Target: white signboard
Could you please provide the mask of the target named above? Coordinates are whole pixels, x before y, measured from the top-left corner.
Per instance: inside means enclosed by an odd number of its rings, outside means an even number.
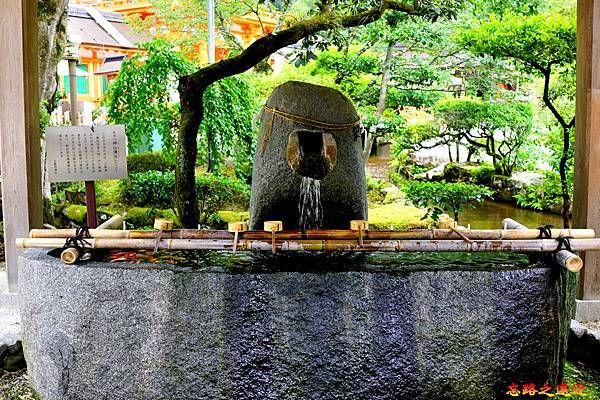
[[[127,177],[127,142],[124,125],[98,125],[96,126],[82,126],[50,127],[45,129],[48,175],[51,182],[89,181],[113,179],[123,179]]]

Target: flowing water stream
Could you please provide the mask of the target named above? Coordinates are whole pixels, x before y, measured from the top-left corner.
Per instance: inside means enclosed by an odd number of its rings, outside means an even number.
[[[300,186],[300,193],[298,205],[299,215],[300,216],[299,223],[301,230],[305,231],[311,229],[318,229],[321,227],[323,219],[323,212],[320,195],[320,180],[313,179],[309,177],[303,177]]]

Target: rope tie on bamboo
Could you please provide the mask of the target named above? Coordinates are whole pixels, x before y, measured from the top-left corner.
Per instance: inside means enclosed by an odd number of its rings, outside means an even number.
[[[538,239],[551,239],[552,237],[551,227],[552,229],[553,225],[546,224],[548,225],[538,227],[539,233]]]
[[[553,259],[555,264],[558,264],[557,255],[560,251],[565,250],[571,252],[572,252],[570,241],[571,237],[564,237],[563,236],[556,238],[557,242],[558,242],[557,247],[552,253]]]
[[[260,154],[262,155],[265,150],[271,134],[275,117],[278,116],[284,119],[303,125],[322,129],[327,131],[334,130],[343,130],[358,126],[360,123],[360,117],[355,121],[347,123],[331,123],[295,114],[290,113],[270,107],[265,104],[262,110],[269,112],[271,115],[265,133],[264,138],[260,145]]]
[[[76,262],[84,256],[88,252],[84,246],[90,246],[90,242],[85,240],[92,237],[87,226],[82,227],[77,227],[76,230],[75,235],[71,237],[66,239],[65,243],[63,246],[61,254],[68,250],[72,249],[76,250],[73,255],[74,258],[70,261],[71,264]]]

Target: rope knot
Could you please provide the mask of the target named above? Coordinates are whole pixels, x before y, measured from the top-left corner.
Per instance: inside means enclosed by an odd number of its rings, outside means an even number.
[[[537,228],[539,230],[539,234],[538,239],[550,239],[552,238],[552,234],[551,229],[553,226],[554,225],[546,224],[548,225],[541,226]]]
[[[571,246],[570,243],[570,239],[572,239],[572,237],[564,237],[563,236],[556,238],[556,239],[558,243],[556,249],[552,252],[553,258],[555,264],[558,264],[557,257],[558,252],[565,250],[571,252],[572,252]]]

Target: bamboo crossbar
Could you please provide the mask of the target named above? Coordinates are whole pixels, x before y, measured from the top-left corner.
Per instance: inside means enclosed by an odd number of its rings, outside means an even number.
[[[537,239],[541,233],[536,229],[460,230],[460,234],[451,229],[415,229],[413,230],[368,230],[362,231],[362,240],[404,240],[413,239],[430,240],[463,239],[460,235],[473,240],[512,240]],[[158,235],[163,239],[225,239],[233,240],[234,233],[223,230],[200,230],[188,229],[156,231],[89,229],[91,237],[101,239],[157,239]],[[359,235],[358,231],[350,230],[309,230],[304,233],[300,231],[286,231],[276,232],[277,240],[350,240],[357,239]],[[76,235],[75,229],[32,229],[30,233],[30,238],[68,238]],[[596,237],[593,229],[551,229],[552,238],[569,237],[579,239]],[[238,232],[238,240],[271,240],[272,232],[258,231]]]
[[[554,252],[557,247],[557,241],[553,239],[485,240],[474,240],[467,242],[461,239],[429,240],[377,240],[363,239],[363,245],[359,244],[357,240],[307,240],[303,239],[293,240],[283,240],[277,236],[274,247],[278,251],[350,251],[367,252],[371,251],[388,252],[502,252],[506,251],[525,252]],[[232,250],[234,244],[233,240],[214,239],[135,239],[89,238],[83,247],[93,249],[154,249],[185,250]],[[65,243],[65,238],[21,238],[16,240],[17,248],[61,248]],[[247,239],[240,239],[237,243],[237,251],[273,251],[271,238],[251,240]],[[570,239],[570,244],[573,251],[595,251],[600,250],[600,238],[588,238],[586,239]]]

